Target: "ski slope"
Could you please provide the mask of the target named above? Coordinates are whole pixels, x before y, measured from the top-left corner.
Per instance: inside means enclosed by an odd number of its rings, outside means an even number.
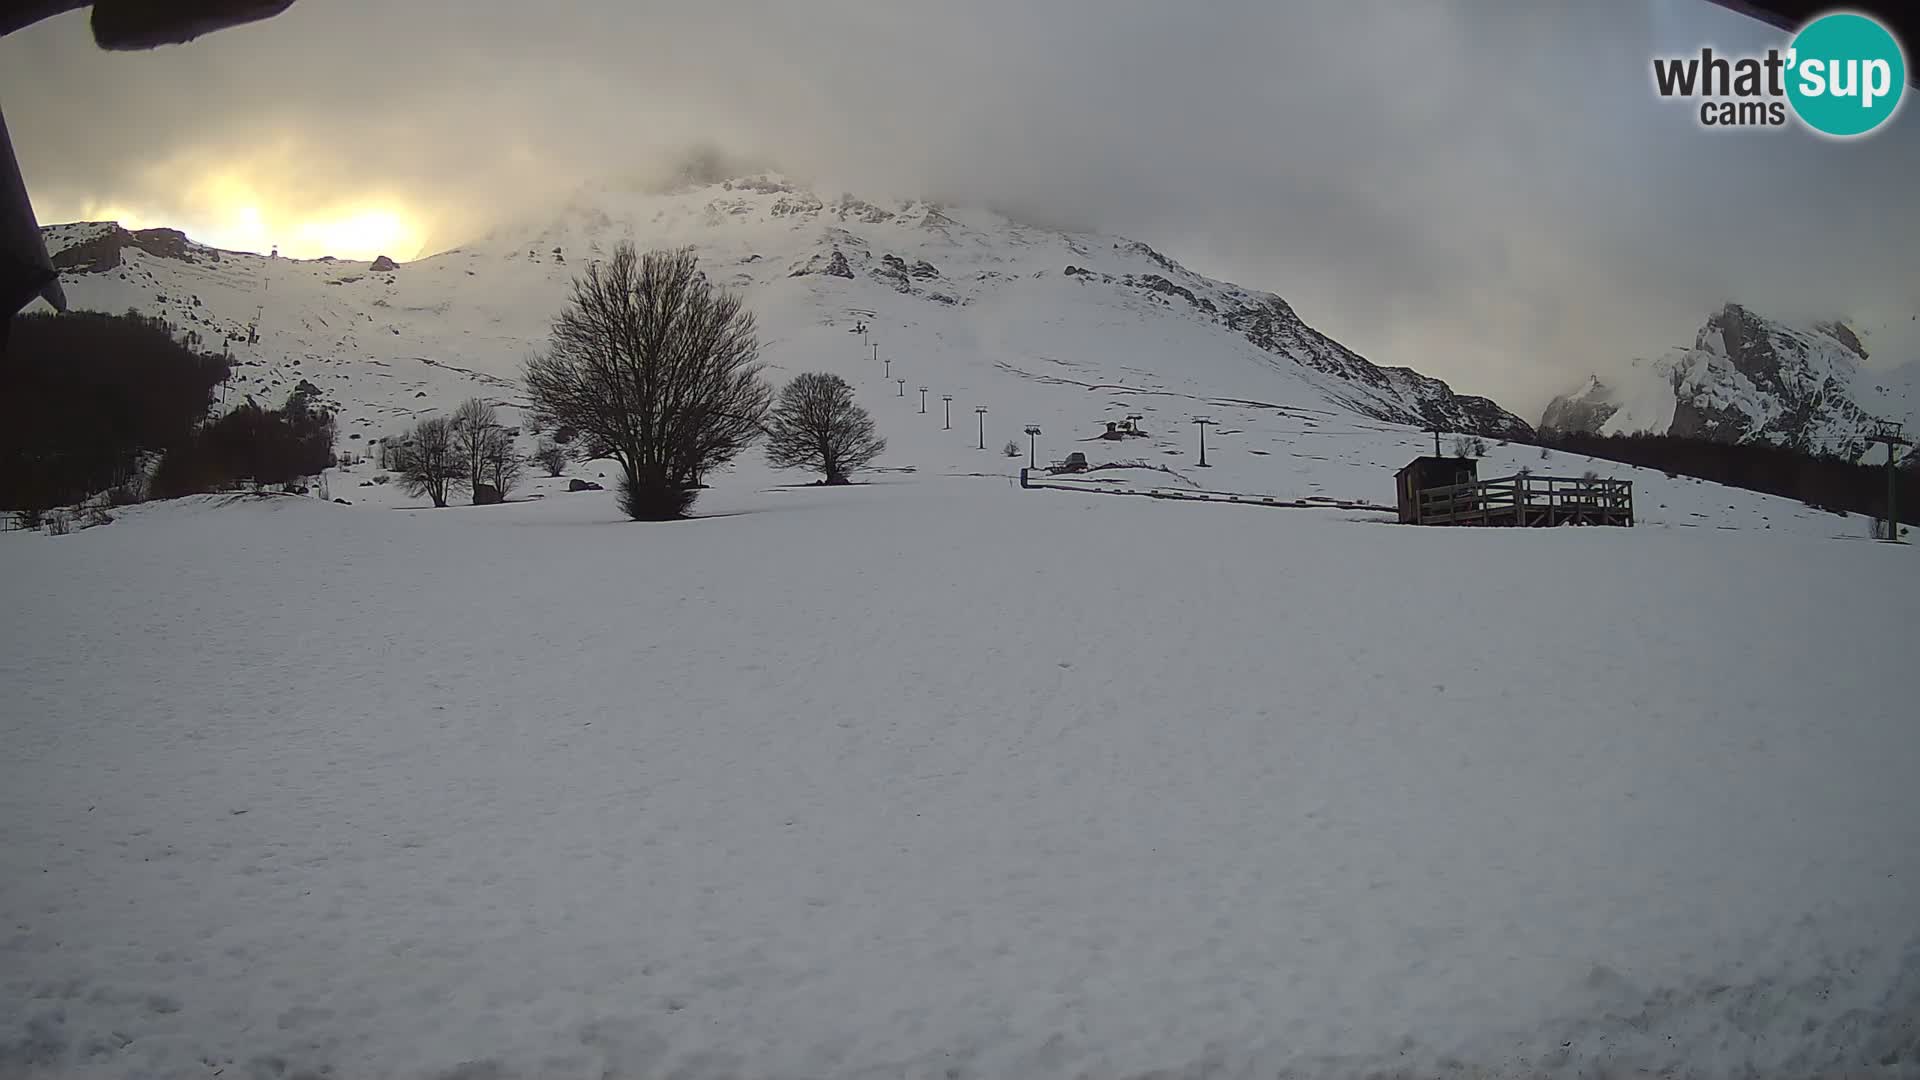
[[[782,488],[745,467],[705,495],[696,521],[623,523],[608,492],[562,493],[500,507],[397,512],[287,497],[156,503],[74,535],[0,534],[1,676],[10,691],[0,717],[0,1076],[15,1078],[359,1077],[372,1078],[1914,1075],[1920,1072],[1920,746],[1904,672],[1920,589],[1900,548],[1746,529],[1421,530],[1349,512],[1276,510],[1019,490],[1005,478],[886,473],[852,489]]]

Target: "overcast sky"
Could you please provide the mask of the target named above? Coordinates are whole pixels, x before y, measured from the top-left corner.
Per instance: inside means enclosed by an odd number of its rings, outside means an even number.
[[[1842,144],[1798,132],[1706,134],[1686,106],[1653,97],[1648,62],[1656,52],[1763,49],[1783,35],[1698,0],[1448,0],[1168,3],[1163,0],[576,0],[298,0],[284,16],[151,54],[101,54],[76,13],[0,39],[0,99],[42,221],[109,215],[180,227],[212,242],[306,253],[339,237],[374,237],[400,257],[452,244],[590,178],[660,170],[701,142],[765,161],[826,191],[987,204],[1035,223],[1096,228],[1145,240],[1198,271],[1285,295],[1307,320],[1380,363],[1410,365],[1535,418],[1549,395],[1583,376],[1690,339],[1707,312],[1730,298],[1787,318],[1845,316],[1907,332],[1920,301],[1920,109],[1908,107],[1875,137]]]

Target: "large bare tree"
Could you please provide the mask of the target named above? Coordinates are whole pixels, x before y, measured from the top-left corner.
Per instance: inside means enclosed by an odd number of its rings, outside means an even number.
[[[553,324],[549,349],[528,362],[524,378],[533,410],[543,424],[579,432],[587,458],[608,457],[621,466],[620,504],[637,521],[682,517],[693,503],[701,476],[736,457],[761,433],[772,395],[761,374],[754,320],[736,294],[715,288],[698,269],[693,250],[637,252],[623,242],[606,263],[596,263],[574,281],[571,299]]]
[[[776,468],[805,468],[822,474],[826,484],[846,484],[851,471],[867,466],[885,450],[887,442],[876,434],[874,424],[866,410],[854,401],[852,387],[839,376],[827,373],[802,373],[784,387],[768,421],[768,460]]]

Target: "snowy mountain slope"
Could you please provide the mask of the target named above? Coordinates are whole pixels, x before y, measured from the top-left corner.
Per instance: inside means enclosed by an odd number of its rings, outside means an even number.
[[[100,224],[49,227],[49,248],[67,255],[66,292],[78,307],[160,313],[214,346],[227,339],[238,364],[229,402],[249,393],[272,404],[306,378],[341,414],[339,449],[352,453],[474,393],[516,409],[518,365],[540,346],[574,275],[625,238],[643,247],[693,245],[716,280],[742,291],[757,318],[772,379],[824,369],[848,377],[889,443],[881,468],[925,474],[1011,473],[1022,463],[999,452],[1010,441],[1026,449],[1025,426],[1039,424],[1041,463],[1083,451],[1094,465],[1138,463],[1142,468],[1102,470],[1086,483],[1122,488],[1196,489],[1391,504],[1395,469],[1433,446],[1420,425],[1376,418],[1440,411],[1445,429],[1510,429],[1516,420],[1409,371],[1374,367],[1300,323],[1281,300],[1205,279],[1133,241],[1024,227],[988,213],[910,203],[884,207],[846,196],[827,202],[774,178],[755,178],[663,195],[604,188],[587,189],[544,220],[501,228],[468,245],[386,271],[338,260],[297,261],[203,249],[162,231],[131,235]],[[1826,536],[1861,533],[1863,526],[1778,499],[1491,439],[1481,475],[1597,473],[1635,480],[1640,521],[1677,527],[1785,529]],[[389,505],[398,495],[369,486],[366,467],[331,479],[332,494]],[[751,483],[793,483],[808,478],[766,473],[753,453],[732,472]],[[1131,413],[1146,434],[1112,441],[1099,436]],[[1199,470],[1194,416],[1208,416],[1208,470]],[[852,330],[865,322],[879,354]]]
[[[1867,446],[1865,438],[1882,419],[1910,423],[1920,414],[1920,364],[1870,366],[1867,345],[1851,327],[1833,322],[1794,325],[1772,320],[1732,303],[1710,317],[1697,334],[1694,346],[1654,360],[1637,360],[1620,373],[1605,380],[1595,375],[1580,391],[1553,399],[1542,418],[1542,428],[1576,431],[1668,434],[1729,442],[1758,440],[1854,458]]]
[[[1287,379],[1279,384],[1308,406],[1331,406],[1372,419],[1502,436],[1525,434],[1526,424],[1485,399],[1455,394],[1443,383],[1404,368],[1380,368],[1307,326],[1281,298],[1199,276],[1137,241],[1024,227],[989,213],[908,201],[888,209],[847,194],[829,202],[776,178],[760,177],[660,199],[600,189],[577,198],[554,224],[497,231],[476,249],[531,260],[571,250],[601,255],[615,239],[696,246],[731,258],[736,269],[729,283],[751,291],[778,275],[877,284],[898,295],[957,309],[986,303],[987,312],[958,320],[990,332],[1004,305],[1028,304],[1040,290],[1031,283],[1070,278],[1089,293],[1077,303],[1063,303],[1056,292],[1047,301],[1070,313],[1083,310],[1098,323],[1118,309],[1176,318],[1212,332],[1188,338],[1185,353],[1155,357],[1163,375],[1193,368],[1198,375],[1255,358]],[[1029,349],[1005,330],[987,342],[1014,360]],[[821,308],[832,310],[834,297],[858,293],[828,284],[814,292]],[[885,302],[889,314],[913,311],[912,306]],[[765,225],[784,226],[785,237],[768,236]]]
[[[341,414],[340,451],[350,451],[383,433],[398,433],[416,416],[445,409],[467,395],[508,398],[515,390],[507,364],[493,372],[465,367],[443,340],[488,342],[494,354],[522,347],[518,323],[507,336],[491,333],[497,318],[477,313],[467,326],[407,337],[404,331],[437,321],[449,308],[437,298],[404,295],[393,274],[372,272],[367,264],[328,259],[299,261],[205,248],[168,229],[129,232],[110,222],[46,226],[46,240],[76,308],[110,311],[136,310],[168,319],[207,349],[231,351],[235,371],[227,393],[229,406],[251,396],[264,405],[278,405],[303,378],[320,387],[324,400]]]
[[[1132,369],[1327,414],[1501,435],[1525,433],[1525,424],[1486,400],[1453,394],[1444,384],[1405,369],[1377,367],[1308,327],[1277,297],[1208,280],[1129,240],[1034,230],[991,215],[913,203],[880,207],[846,195],[829,203],[776,179],[758,178],[661,196],[601,188],[584,191],[550,220],[498,231],[477,243],[380,273],[365,263],[298,261],[210,251],[162,229],[133,234],[99,223],[49,227],[46,235],[79,307],[160,313],[215,344],[228,339],[243,366],[235,391],[271,397],[310,376],[344,414],[347,429],[372,434],[493,376],[512,380],[527,352],[540,347],[572,275],[624,238],[646,246],[693,244],[717,278],[744,291],[761,318],[772,362],[788,365],[792,339],[825,322],[844,327],[863,310],[906,368],[924,346],[965,368],[1022,370],[1051,364],[1000,319],[1046,298],[1066,324],[1101,326],[1059,358],[1118,383]],[[1180,342],[1180,353],[1144,355],[1127,330],[1139,324],[1164,325],[1155,336]],[[920,364],[917,379],[943,374]],[[939,340],[922,342],[915,325]]]

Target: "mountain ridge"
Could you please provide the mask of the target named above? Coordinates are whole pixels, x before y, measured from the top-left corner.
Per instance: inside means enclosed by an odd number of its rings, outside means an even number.
[[[320,363],[326,355],[393,364],[392,341],[372,347],[368,330],[396,312],[443,317],[436,336],[472,339],[483,326],[502,330],[484,350],[495,356],[471,363],[424,348],[421,355],[507,378],[510,365],[544,342],[545,321],[559,308],[572,273],[624,240],[644,247],[693,245],[720,283],[752,292],[778,291],[777,275],[797,283],[857,280],[884,287],[901,298],[959,310],[993,304],[1041,279],[1064,278],[1098,295],[1086,313],[1104,319],[1107,307],[1151,305],[1164,318],[1197,322],[1223,338],[1208,342],[1208,352],[1255,352],[1274,371],[1302,376],[1318,399],[1371,420],[1507,438],[1531,434],[1524,420],[1485,397],[1463,394],[1406,366],[1379,366],[1305,322],[1281,296],[1201,276],[1138,240],[1025,226],[992,212],[922,200],[875,201],[848,193],[828,199],[772,173],[679,187],[665,194],[612,184],[585,185],[549,216],[501,225],[465,244],[407,262],[289,259],[217,250],[169,229],[126,230],[116,223],[71,223],[42,229],[82,307],[156,313],[211,340],[251,344],[249,362],[277,370]],[[296,280],[301,289],[332,294],[295,313],[300,326],[275,332],[275,284],[285,292]],[[479,318],[460,320],[462,278],[481,291],[513,298],[480,305]],[[826,311],[845,304],[816,286],[815,300]],[[421,298],[417,282],[437,278],[436,296]],[[261,393],[277,388],[271,378],[248,380]],[[232,293],[256,292],[252,313]],[[389,336],[407,339],[412,331],[396,322]]]
[[[1920,383],[1914,363],[1892,368],[1871,366],[1868,345],[1854,327],[1837,319],[1795,323],[1766,317],[1739,303],[1728,303],[1706,318],[1690,348],[1676,349],[1654,360],[1638,359],[1611,376],[1591,375],[1580,389],[1555,397],[1544,410],[1539,426],[1542,430],[1606,434],[1650,433],[1731,443],[1763,441],[1807,452],[1857,458],[1868,447],[1871,435],[1884,423],[1911,423],[1920,404]]]

